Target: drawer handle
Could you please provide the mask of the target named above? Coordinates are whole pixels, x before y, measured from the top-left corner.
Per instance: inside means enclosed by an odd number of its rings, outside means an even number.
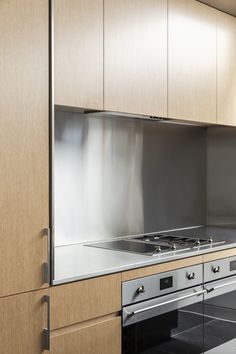
[[[43,342],[42,349],[50,351],[50,304],[51,306],[50,300],[50,296],[46,295],[43,298],[43,302],[46,302],[47,304],[47,327],[43,329]]]
[[[188,299],[192,297],[199,296],[204,294],[208,291],[205,289],[204,290],[192,293],[179,297],[160,303],[144,308],[139,309],[131,312],[127,312],[127,316],[130,317],[134,316],[141,313],[154,309],[171,304],[177,302]]]

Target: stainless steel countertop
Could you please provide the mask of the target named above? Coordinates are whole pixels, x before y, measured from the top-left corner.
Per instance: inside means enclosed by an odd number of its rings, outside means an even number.
[[[195,237],[203,237],[212,236],[214,241],[221,240],[226,240],[225,244],[205,249],[195,249],[188,252],[173,252],[172,254],[149,256],[126,252],[98,248],[92,247],[88,247],[83,244],[77,244],[55,247],[55,278],[52,285],[56,285],[94,277],[128,270],[161,263],[178,259],[185,258],[215,251],[236,247],[236,226],[229,227],[211,226],[185,230],[169,232],[167,233],[171,234]]]

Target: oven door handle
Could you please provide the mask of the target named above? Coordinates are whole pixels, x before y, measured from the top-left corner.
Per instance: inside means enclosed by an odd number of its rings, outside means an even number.
[[[208,292],[207,291],[206,289],[203,290],[199,291],[194,293],[188,294],[181,297],[175,298],[161,303],[157,304],[144,308],[136,310],[131,312],[127,312],[127,316],[130,317],[132,317],[136,315],[150,310],[155,309],[159,307],[174,303],[180,301],[193,297],[202,295]]]
[[[216,290],[232,285],[236,284],[236,280],[233,281],[221,284],[214,286],[213,286],[209,289],[205,287],[206,292],[209,293]]]

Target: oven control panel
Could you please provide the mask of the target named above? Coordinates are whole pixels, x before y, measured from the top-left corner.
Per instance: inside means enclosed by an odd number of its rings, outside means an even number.
[[[203,281],[203,265],[196,265],[191,267],[183,268],[168,272],[166,272],[133,280],[127,281],[122,284],[122,304],[123,306],[145,300],[183,289],[201,284]]]
[[[234,256],[235,257],[231,257],[213,261],[205,263],[204,266],[204,281],[207,282],[215,280],[229,276],[234,275],[236,275],[236,257]]]

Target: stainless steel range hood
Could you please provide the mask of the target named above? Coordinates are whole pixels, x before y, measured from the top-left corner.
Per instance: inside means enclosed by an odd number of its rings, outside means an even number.
[[[212,124],[194,122],[183,120],[178,120],[170,118],[154,116],[142,115],[125,113],[125,112],[102,111],[97,111],[91,112],[85,112],[85,113],[90,115],[91,116],[101,117],[114,118],[119,118],[140,119],[158,122],[160,123],[173,124],[177,125],[194,126],[208,126]]]
[[[123,112],[110,111],[100,110],[102,111],[95,110],[79,107],[75,107],[56,105],[54,109],[58,112],[67,112],[83,114],[88,115],[91,117],[93,116],[97,117],[116,118],[120,118],[139,119],[159,122],[162,123],[181,125],[192,126],[215,126],[215,124],[209,123],[197,122],[178,119],[168,118],[167,117],[151,116],[146,115],[134,114]]]

